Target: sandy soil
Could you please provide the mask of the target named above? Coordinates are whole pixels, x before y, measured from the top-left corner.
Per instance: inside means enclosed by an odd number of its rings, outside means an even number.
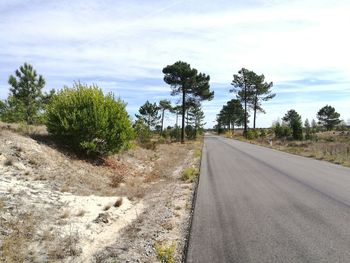
[[[191,204],[191,200],[194,184],[183,182],[179,179],[182,169],[197,162],[193,157],[193,145],[183,145],[179,144],[159,145],[155,151],[147,150],[138,147],[126,153],[108,158],[103,165],[77,158],[74,154],[58,148],[51,140],[42,136],[31,138],[12,131],[7,128],[0,129],[0,242],[1,250],[0,259],[8,262],[24,260],[28,262],[113,262],[117,260],[123,262],[157,262],[154,242],[172,243],[176,245],[175,261],[180,262],[187,232]]]

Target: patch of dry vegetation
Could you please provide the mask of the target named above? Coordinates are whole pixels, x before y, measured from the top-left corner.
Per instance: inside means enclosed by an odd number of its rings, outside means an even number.
[[[0,230],[7,232],[0,244],[0,256],[1,262],[20,262],[31,261],[35,259],[35,255],[31,249],[30,250],[30,245],[35,233],[36,227],[38,223],[37,219],[30,213],[22,213],[15,217],[9,217],[6,221],[1,217],[0,224]]]
[[[319,132],[314,135],[312,140],[295,141],[291,140],[283,140],[274,138],[272,136],[271,134],[265,138],[260,138],[252,140],[247,140],[251,143],[260,145],[270,147],[274,149],[279,150],[298,155],[314,158],[319,160],[323,160],[342,165],[350,167],[350,131],[329,131],[325,132]],[[234,138],[242,141],[246,141],[242,135],[236,135]],[[270,143],[270,139],[267,138],[273,138],[272,143]]]
[[[46,130],[33,132],[41,137],[35,137],[30,131],[23,133],[16,127],[0,124],[0,210],[5,211],[6,217],[0,216],[0,234],[1,256],[0,261],[9,262],[46,262],[68,262],[72,260],[79,260],[86,251],[81,246],[83,237],[90,228],[78,228],[82,233],[71,232],[67,231],[71,225],[86,222],[86,218],[94,217],[89,224],[93,230],[95,225],[100,225],[99,231],[103,230],[106,224],[93,222],[96,217],[86,206],[70,206],[77,200],[81,200],[85,197],[95,200],[100,197],[109,199],[96,208],[100,214],[105,210],[113,216],[108,218],[108,225],[118,223],[119,218],[125,221],[125,213],[146,200],[147,196],[154,194],[161,209],[165,197],[181,191],[180,195],[175,198],[177,203],[172,204],[171,198],[166,202],[167,208],[172,210],[173,220],[168,218],[155,226],[158,230],[160,225],[163,230],[172,234],[171,240],[176,240],[180,226],[187,217],[188,210],[186,204],[192,190],[192,183],[179,180],[183,168],[193,166],[192,160],[183,166],[184,159],[190,155],[199,160],[201,151],[195,147],[201,147],[199,142],[160,144],[153,150],[136,147],[129,151],[118,155],[111,156],[98,162],[82,159],[65,149],[60,147],[46,135]],[[9,198],[12,206],[20,202],[20,211],[13,215],[6,204]],[[148,223],[140,215],[136,223],[145,225],[145,232],[151,231],[147,228]],[[152,221],[159,217],[159,213],[153,213],[148,220]],[[180,256],[182,244],[176,247],[176,257]],[[164,195],[159,193],[167,188],[172,189]],[[183,188],[177,186],[183,184],[190,187]],[[181,206],[185,209],[174,209]]]

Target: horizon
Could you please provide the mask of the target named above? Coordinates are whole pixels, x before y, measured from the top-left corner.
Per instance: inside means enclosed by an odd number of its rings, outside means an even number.
[[[72,86],[74,81],[90,84],[96,83],[104,92],[112,92],[127,103],[127,110],[132,119],[144,101],[156,102],[168,98],[174,104],[179,98],[170,96],[170,86],[163,82],[162,68],[179,60],[185,61],[200,72],[211,75],[210,87],[215,93],[213,101],[202,103],[205,116],[206,128],[211,128],[223,104],[236,96],[229,92],[234,74],[243,67],[265,75],[266,81],[275,83],[272,90],[277,94],[275,98],[262,104],[267,114],[257,114],[257,127],[270,127],[272,122],[282,118],[288,110],[295,109],[302,117],[303,121],[315,119],[317,111],[325,105],[333,106],[345,122],[350,123],[350,73],[349,56],[350,37],[345,33],[350,22],[350,2],[338,0],[336,4],[325,1],[215,1],[149,1],[145,6],[142,1],[76,1],[72,3],[66,0],[52,2],[16,0],[0,2],[0,37],[0,55],[2,63],[0,70],[0,99],[6,99],[9,91],[8,77],[25,62],[29,62],[46,81],[45,90],[60,89],[64,86]],[[166,120],[165,125],[173,124],[173,117]]]

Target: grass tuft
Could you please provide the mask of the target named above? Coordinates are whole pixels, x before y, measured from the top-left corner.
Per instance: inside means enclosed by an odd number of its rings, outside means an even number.
[[[194,168],[192,167],[188,167],[184,169],[181,176],[181,180],[186,181],[193,182],[197,176],[198,175],[198,171]]]
[[[176,247],[176,245],[175,244],[169,245],[163,244],[159,242],[156,242],[154,245],[155,252],[157,256],[157,259],[161,261],[159,262],[166,263],[173,263],[175,262],[174,258],[174,254]]]

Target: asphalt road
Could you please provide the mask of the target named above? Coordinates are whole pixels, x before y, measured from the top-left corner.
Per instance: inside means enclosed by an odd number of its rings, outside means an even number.
[[[201,174],[197,195],[187,257],[187,262],[209,263],[240,262],[350,262],[350,169],[325,162],[293,155],[250,144],[214,136],[206,136],[202,155]]]

